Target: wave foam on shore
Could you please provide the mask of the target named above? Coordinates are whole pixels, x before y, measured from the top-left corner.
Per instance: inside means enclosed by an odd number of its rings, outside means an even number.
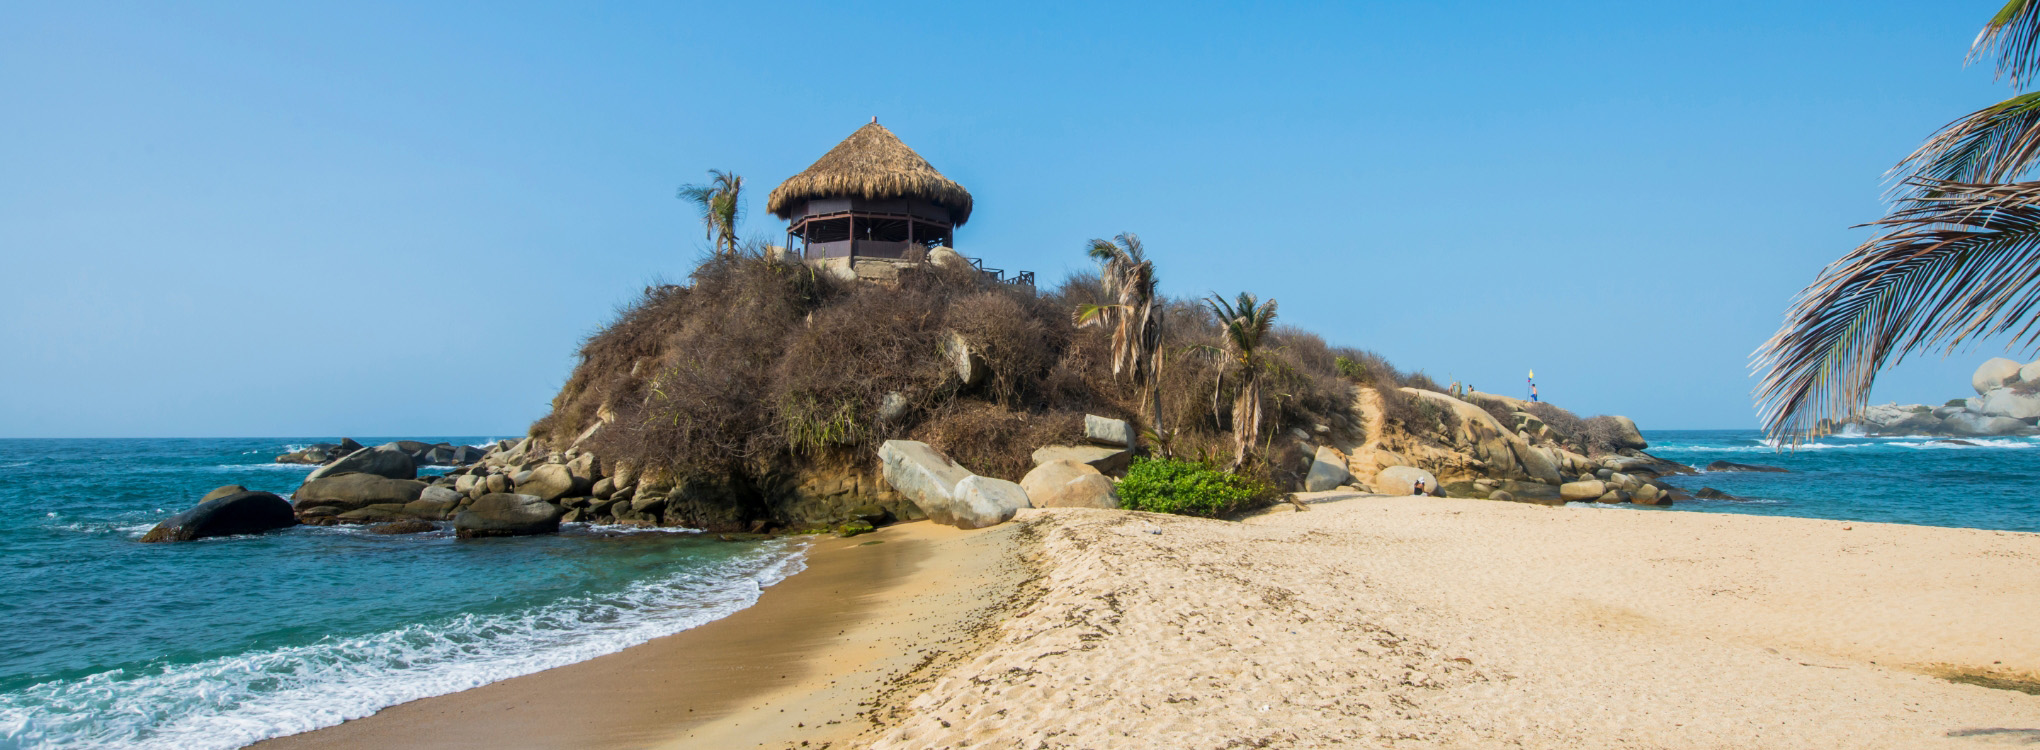
[[[48,682],[0,695],[0,748],[82,745],[112,747],[236,748],[255,741],[329,726],[407,701],[459,691],[600,656],[725,617],[754,603],[763,589],[803,569],[805,542],[775,542],[723,563],[637,583],[615,593],[574,597],[501,615],[465,615],[362,636],[328,639],[309,645],[250,652],[191,664],[131,671],[118,669],[73,679]]]

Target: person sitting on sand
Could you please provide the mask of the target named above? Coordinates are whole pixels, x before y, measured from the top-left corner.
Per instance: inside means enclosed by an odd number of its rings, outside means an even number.
[[[1427,495],[1425,484],[1423,479],[1420,478],[1415,480],[1413,487],[1413,494],[1419,496]]]

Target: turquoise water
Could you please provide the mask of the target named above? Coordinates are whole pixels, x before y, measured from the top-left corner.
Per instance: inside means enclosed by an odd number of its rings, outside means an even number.
[[[1739,501],[1681,501],[1677,510],[1773,515],[2036,532],[2040,532],[2040,438],[1965,438],[1966,446],[1931,437],[1866,438],[1837,436],[1822,438],[1789,451],[1777,451],[1755,430],[1733,431],[1644,431],[1652,454],[1699,468],[1718,460],[1787,468],[1791,473],[1713,472],[1667,479],[1672,484],[1692,491],[1709,486],[1743,499]]]
[[[0,679],[0,747],[141,747],[226,748],[337,723],[390,705],[580,661],[722,617],[755,601],[760,590],[800,568],[800,542],[724,543],[697,534],[568,525],[559,536],[456,541],[450,533],[374,536],[349,527],[302,527],[256,536],[146,545],[134,541],[157,521],[195,503],[208,490],[229,482],[284,494],[295,488],[310,468],[273,464],[272,457],[315,439],[118,440],[0,440]],[[473,444],[488,442],[479,437],[425,439]]]

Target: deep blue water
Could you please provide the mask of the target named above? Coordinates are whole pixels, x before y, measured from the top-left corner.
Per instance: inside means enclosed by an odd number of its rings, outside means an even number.
[[[558,536],[456,541],[449,532],[381,537],[345,527],[301,527],[264,535],[145,545],[134,541],[157,521],[193,504],[205,491],[230,483],[287,495],[310,468],[273,464],[272,457],[315,439],[122,439],[118,440],[0,440],[0,744],[0,748],[61,746],[223,748],[337,723],[399,702],[447,693],[608,653],[726,615],[753,602],[761,588],[800,568],[799,542],[725,543],[689,533],[569,526]],[[484,443],[487,437],[432,438],[433,442]]]
[[[1709,486],[1743,499],[1738,502],[1697,500],[1678,504],[1677,510],[1738,513],[2040,532],[2040,438],[1964,438],[1971,446],[1930,437],[1873,438],[1827,437],[1781,452],[1764,442],[1758,430],[1728,431],[1644,431],[1652,454],[1699,468],[1718,460],[1791,469],[1785,474],[1713,472],[1667,479],[1670,483],[1692,491]]]

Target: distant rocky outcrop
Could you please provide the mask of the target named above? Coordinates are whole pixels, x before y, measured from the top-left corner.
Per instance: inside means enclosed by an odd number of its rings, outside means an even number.
[[[1355,405],[1365,424],[1365,440],[1342,445],[1340,435],[1330,433],[1311,458],[1311,473],[1329,483],[1332,472],[1321,470],[1322,465],[1342,455],[1351,485],[1387,494],[1413,494],[1415,481],[1422,478],[1427,493],[1553,505],[1571,501],[1623,502],[1657,506],[1671,505],[1680,492],[1661,478],[1693,473],[1693,468],[1647,454],[1648,443],[1632,419],[1616,416],[1581,419],[1553,405],[1470,391],[1457,395],[1407,386],[1390,393],[1364,387]],[[1413,408],[1416,414],[1394,417],[1394,412]]]
[[[375,448],[400,453],[409,458],[413,466],[461,466],[479,460],[485,451],[472,446],[443,443],[434,444],[405,440],[380,445]],[[316,443],[275,458],[276,463],[328,465],[341,461],[363,450],[365,446],[350,438],[344,438],[338,443]]]
[[[1972,437],[2018,436],[2040,434],[2040,360],[2023,364],[2006,358],[1993,358],[1980,365],[1972,376],[1971,385],[1976,396],[1950,400],[1938,408],[1922,404],[1886,404],[1869,406],[1854,418],[1845,421],[1823,423],[1826,432],[1846,432],[1852,427],[1870,436],[1909,435]]]

